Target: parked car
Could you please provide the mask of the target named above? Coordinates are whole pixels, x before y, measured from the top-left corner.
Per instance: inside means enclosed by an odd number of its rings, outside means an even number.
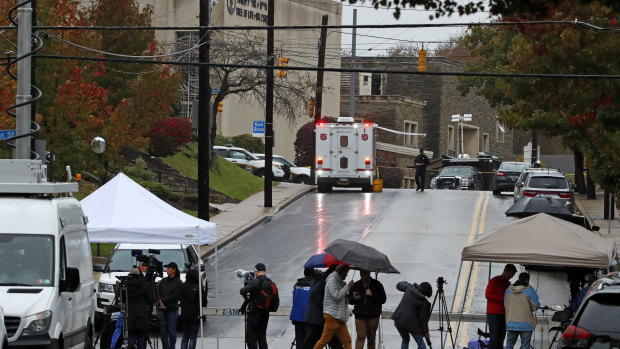
[[[558,348],[565,349],[571,349],[590,348],[594,341],[606,343],[604,346],[597,346],[597,348],[616,348],[620,347],[620,327],[619,323],[620,315],[620,278],[617,273],[612,273],[598,280],[591,287],[590,292],[582,302],[568,327],[564,332],[558,343]]]
[[[522,172],[530,167],[530,165],[524,162],[502,162],[500,166],[495,175],[493,184],[492,189],[494,195],[499,195],[503,191],[509,191],[513,192],[516,183],[518,178]]]
[[[109,258],[108,262],[99,278],[96,291],[96,317],[98,322],[103,319],[104,310],[106,306],[112,305],[115,296],[114,291],[114,286],[118,281],[117,276],[126,276],[132,267],[139,265],[137,258],[138,252],[143,255],[147,256],[152,255],[165,265],[170,262],[175,262],[178,266],[181,272],[181,280],[185,281],[185,274],[187,270],[187,265],[193,266],[198,264],[199,255],[193,245],[180,245],[172,244],[168,245],[134,244],[118,244],[113,251]]]
[[[214,146],[214,153],[235,164],[251,172],[255,175],[261,177],[265,177],[265,161],[258,158],[246,150],[242,148],[233,147],[232,145],[228,145],[224,146]],[[286,174],[281,164],[274,162],[272,165],[272,172],[274,180],[287,180]]]
[[[520,183],[515,184],[521,186],[521,195],[524,197],[543,197],[564,202],[564,205],[566,205],[571,213],[574,212],[574,199],[573,184],[571,184],[565,175],[561,173],[556,173],[534,172],[527,179],[524,184]]]
[[[2,306],[0,304],[0,349],[6,349],[8,346],[8,338],[6,328],[4,322],[4,314]]]
[[[434,189],[447,189],[470,190],[479,190],[484,188],[484,184],[483,179],[478,168],[470,166],[449,166],[443,168],[439,174],[439,175],[431,179],[430,187]]]
[[[282,167],[285,171],[290,170],[290,176],[289,181],[296,183],[304,184],[309,183],[310,177],[310,168],[306,167],[300,167],[289,161],[285,158],[281,156],[277,155],[272,155],[273,162],[276,162],[282,165]],[[266,159],[264,154],[255,154],[254,155],[262,160]]]
[[[561,173],[558,169],[544,168],[528,168],[521,173],[515,183],[513,194],[514,202],[516,202],[523,198],[522,191],[521,189],[531,174],[536,172],[557,173]]]

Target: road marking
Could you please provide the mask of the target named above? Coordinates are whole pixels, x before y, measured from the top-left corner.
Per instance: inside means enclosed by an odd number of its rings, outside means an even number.
[[[474,262],[473,267],[473,271],[469,287],[467,294],[465,307],[463,312],[470,315],[473,302],[477,278],[479,271],[481,263]],[[478,230],[477,236],[480,236],[484,234],[486,215],[490,195],[487,191],[486,196],[482,210],[480,214],[480,222]],[[467,347],[468,345],[469,323],[465,322],[463,325],[462,334],[460,338],[460,347]]]

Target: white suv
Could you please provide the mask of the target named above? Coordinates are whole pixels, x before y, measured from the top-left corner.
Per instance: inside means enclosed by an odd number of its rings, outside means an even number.
[[[8,338],[6,328],[4,322],[4,315],[2,306],[0,304],[0,349],[6,349],[8,346]]]
[[[187,269],[186,262],[194,266],[198,264],[199,255],[193,245],[180,245],[172,244],[168,245],[148,244],[118,244],[110,256],[109,260],[98,280],[96,295],[96,316],[98,321],[102,319],[103,312],[106,306],[112,305],[115,296],[114,291],[114,286],[118,281],[117,276],[126,276],[132,267],[141,264],[137,260],[136,255],[139,250],[143,256],[153,256],[165,265],[171,262],[175,262],[178,266],[181,272],[180,278],[184,282]]]
[[[277,155],[273,155],[273,162],[281,164],[285,172],[290,169],[290,182],[305,184],[309,183],[310,175],[310,168],[306,167],[299,167],[285,158],[281,156]],[[260,154],[254,153],[253,155],[257,157],[262,160],[266,159],[265,158],[265,154]]]
[[[250,171],[255,175],[263,178],[265,174],[265,161],[258,158],[246,150],[242,148],[233,147],[232,145],[228,145],[224,146],[214,146],[214,153],[235,164]],[[272,167],[272,171],[274,180],[286,180],[285,172],[283,169],[281,164],[273,162]]]

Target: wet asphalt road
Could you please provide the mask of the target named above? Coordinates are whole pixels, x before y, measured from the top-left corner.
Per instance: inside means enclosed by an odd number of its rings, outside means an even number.
[[[383,309],[390,311],[395,309],[403,294],[395,289],[397,281],[430,282],[436,292],[436,279],[441,276],[448,282],[444,287],[447,308],[455,314],[462,310],[466,314],[485,314],[486,304],[484,293],[489,275],[489,263],[460,263],[461,249],[480,236],[504,225],[514,219],[505,217],[504,212],[514,203],[511,195],[494,196],[489,192],[470,191],[428,190],[422,192],[388,189],[381,193],[363,193],[351,190],[309,194],[295,202],[268,221],[250,231],[231,244],[219,250],[216,275],[215,257],[211,256],[206,263],[210,282],[209,308],[220,307],[230,313],[240,306],[242,299],[238,292],[244,282],[233,274],[236,269],[252,270],[257,262],[266,263],[268,276],[278,285],[280,292],[281,308],[290,308],[292,301],[292,288],[297,278],[303,277],[303,265],[310,256],[321,252],[334,239],[350,239],[369,245],[388,255],[392,263],[402,274],[379,274],[378,278],[384,285],[388,300]],[[217,336],[220,343],[243,343],[244,324],[241,316],[211,316],[205,329],[210,344]],[[532,276],[532,284],[538,288],[542,305],[562,304],[561,299],[568,299],[568,292],[558,294],[556,285],[564,285],[565,275],[537,275]],[[287,316],[272,316],[269,323],[268,336],[271,348],[289,348],[295,332]],[[467,346],[467,338],[472,339],[478,327],[484,328],[484,323],[452,323],[452,330],[456,337],[457,326],[461,335],[455,347]],[[401,341],[390,320],[383,320],[384,348],[398,347]],[[439,342],[439,323],[430,325],[434,343]],[[491,268],[491,277],[500,274],[504,264],[493,264]],[[359,274],[350,271],[348,278],[359,279]],[[350,325],[350,332],[354,336],[354,326]]]

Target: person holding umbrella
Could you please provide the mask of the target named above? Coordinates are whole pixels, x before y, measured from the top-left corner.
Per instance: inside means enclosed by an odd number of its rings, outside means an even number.
[[[349,270],[349,266],[345,264],[341,264],[336,267],[335,272],[329,275],[326,281],[323,310],[324,314],[325,323],[321,337],[314,347],[314,349],[322,349],[329,343],[333,336],[337,334],[342,342],[344,349],[352,349],[351,338],[347,327],[347,323],[349,310],[347,306],[347,296],[354,283],[352,279],[349,283],[344,283]]]
[[[386,294],[383,286],[378,280],[371,278],[369,270],[361,269],[360,274],[361,279],[354,284],[350,296],[349,303],[354,306],[353,313],[355,317],[356,333],[356,338],[355,349],[362,349],[367,338],[368,340],[367,349],[375,349],[375,344],[376,332],[378,327],[383,304],[386,302]]]

